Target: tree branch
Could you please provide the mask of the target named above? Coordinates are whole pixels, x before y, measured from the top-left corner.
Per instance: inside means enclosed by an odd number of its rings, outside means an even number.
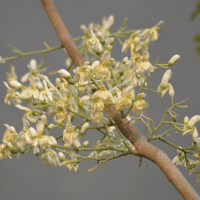
[[[80,66],[79,65],[84,63],[85,61],[83,57],[75,44],[72,37],[71,36],[64,24],[52,1],[53,0],[41,0],[42,5],[43,5],[46,12],[56,32],[61,43],[64,47],[71,58],[76,66]]]
[[[114,105],[110,104],[106,109],[110,116],[115,122],[121,132],[134,146],[136,150],[131,150],[132,153],[137,156],[144,157],[158,165],[164,173],[168,179],[173,185],[185,200],[195,200],[200,199],[198,195],[192,187],[187,181],[178,169],[172,162],[164,152],[150,144],[144,136],[139,133],[131,122],[126,119],[122,119],[120,112],[115,109]],[[72,38],[64,24],[55,7],[52,0],[41,0],[42,5],[43,4],[44,8],[47,13],[52,24],[59,38],[61,43],[65,48],[76,66],[79,66],[80,62],[82,65],[85,61],[83,57],[74,43]]]

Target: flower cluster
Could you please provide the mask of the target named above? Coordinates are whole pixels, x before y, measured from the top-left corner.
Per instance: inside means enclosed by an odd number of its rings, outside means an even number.
[[[113,34],[109,33],[114,20],[112,15],[107,18],[103,18],[102,25],[92,23],[87,27],[81,24],[82,38],[81,51],[87,61],[78,67],[71,70],[73,63],[70,57],[66,60],[67,69],[60,69],[55,73],[59,75],[55,80],[55,85],[46,75],[42,74],[45,69],[45,52],[42,63],[38,64],[33,58],[28,65],[29,72],[22,76],[20,82],[15,72],[15,67],[11,64],[11,70],[6,81],[4,81],[7,92],[4,102],[9,105],[13,103],[15,107],[21,110],[23,127],[21,131],[17,133],[14,127],[6,124],[6,130],[3,138],[3,142],[0,146],[0,159],[16,157],[19,158],[20,153],[25,153],[30,150],[48,165],[65,166],[70,170],[78,171],[80,162],[87,159],[97,160],[100,164],[108,160],[129,154],[130,150],[134,150],[134,146],[127,140],[125,140],[117,126],[111,126],[109,113],[107,112],[106,107],[111,104],[118,110],[122,118],[126,118],[131,123],[135,123],[140,119],[145,125],[146,129],[150,131],[149,141],[156,138],[155,133],[164,122],[165,116],[161,123],[155,128],[153,121],[146,113],[149,105],[147,101],[145,90],[149,90],[157,93],[161,93],[162,98],[168,90],[171,97],[175,96],[175,93],[172,85],[168,82],[172,74],[170,67],[181,57],[177,54],[171,58],[167,64],[156,64],[152,65],[149,59],[150,55],[148,49],[149,44],[158,39],[158,30],[163,21],[149,29],[124,31],[124,26],[120,27],[119,31]],[[190,119],[186,117],[183,124],[176,123],[176,119],[169,124],[179,130],[183,131],[183,135],[191,134],[196,142],[196,146],[199,146],[198,132],[194,124],[200,120],[200,116],[196,115]],[[157,90],[147,89],[147,80],[158,67],[166,68],[167,69],[162,78],[161,82],[158,86]],[[130,49],[130,56],[126,56],[121,62],[114,59],[111,53],[114,41],[114,36],[122,43],[122,52],[126,52]],[[99,131],[104,136],[99,140],[92,147],[88,149],[89,141],[82,141],[86,134],[89,134],[91,129]],[[188,163],[198,165],[189,160],[187,160],[183,152],[179,150],[179,155],[172,161],[178,165],[189,167]],[[63,129],[57,137],[53,131],[57,128]],[[118,38],[126,36],[127,32],[130,37],[123,42]],[[52,116],[53,123],[48,124],[47,115]],[[87,156],[83,156],[79,153],[83,151],[91,151]],[[174,105],[172,99],[172,107],[166,112],[171,114]],[[74,125],[78,118],[82,118],[83,121]],[[4,63],[6,59],[0,58],[0,63]],[[153,131],[150,127],[151,120]],[[157,139],[163,137],[164,133]],[[196,158],[200,155],[195,154]],[[23,103],[27,103],[26,107]]]

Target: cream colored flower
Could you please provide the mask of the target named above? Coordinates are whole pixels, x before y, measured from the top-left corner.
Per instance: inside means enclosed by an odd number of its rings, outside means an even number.
[[[14,89],[10,88],[6,82],[4,82],[4,83],[7,88],[6,91],[7,89],[7,94],[4,101],[6,103],[9,105],[11,104],[11,101],[14,105],[19,104],[21,103],[20,97],[20,93],[15,91]]]
[[[75,130],[71,123],[71,119],[70,115],[68,115],[68,119],[66,127],[64,131],[63,132],[63,139],[65,143],[66,146],[68,147],[73,146],[73,148],[79,148],[81,146],[78,136],[78,130]]]
[[[134,104],[134,106],[132,112],[138,114],[142,111],[140,110],[146,109],[148,107],[148,103],[144,100],[140,99],[143,97],[146,97],[146,94],[145,93],[141,93],[137,95],[137,100]]]
[[[95,74],[96,78],[103,78],[110,79],[111,77],[111,73],[109,68],[107,67],[109,66],[107,66],[111,56],[110,52],[106,51],[105,51],[101,59],[101,61],[96,61],[92,64],[91,69],[93,74]]]
[[[134,88],[133,86],[129,86],[125,88],[121,91],[117,92],[117,97],[113,98],[116,100],[114,100],[116,109],[118,110],[122,110],[124,107],[128,107],[132,105],[132,101],[133,101],[135,97],[135,93]]]
[[[41,74],[40,73],[41,70],[37,69],[38,66],[36,60],[34,59],[33,58],[27,66],[29,68],[30,72],[26,73],[23,77],[22,75],[21,82],[24,83],[22,82],[27,82],[29,79],[29,81],[34,80],[40,81],[38,80],[43,78],[43,75]]]
[[[169,79],[171,78],[172,72],[169,68],[164,74],[161,81],[160,85],[158,87],[157,91],[161,93],[161,96],[162,98],[169,89],[169,95],[173,97],[175,94],[173,87],[169,82],[168,84]]]
[[[22,98],[26,98],[27,99],[33,97],[36,99],[38,99],[39,95],[39,90],[36,88],[35,88],[34,84],[30,84],[30,87],[26,88],[21,91],[20,95]]]
[[[43,83],[45,87],[43,87],[43,91],[40,91],[39,98],[39,100],[48,102],[53,101],[53,92],[49,90],[48,86],[47,88],[47,83],[44,79],[43,82]]]
[[[94,25],[90,24],[90,35],[89,33],[90,38],[86,43],[86,44],[88,47],[90,49],[98,55],[100,55],[103,50],[103,48],[99,40],[95,35],[93,31],[93,26]]]
[[[34,147],[34,153],[35,155],[38,151],[39,146],[40,147],[42,151],[46,148],[52,145],[56,145],[57,143],[57,142],[53,136],[43,135],[42,136],[44,128],[44,123],[41,119],[36,125],[36,131],[34,130],[32,130],[32,134],[33,133],[36,135],[34,140],[32,144]]]
[[[32,123],[36,123],[36,120],[39,118],[42,111],[41,110],[33,109],[32,110],[26,107],[19,105],[15,105],[18,109],[23,110],[24,114],[24,115],[23,117]]]
[[[16,132],[14,127],[12,126],[10,126],[6,124],[4,124],[7,128],[4,134],[3,141],[4,145],[10,147],[11,150],[20,150],[22,153],[24,150],[24,145],[23,141],[21,137],[21,135],[20,135]]]
[[[53,164],[56,166],[60,166],[60,163],[57,153],[53,150],[49,148],[46,148],[44,152],[42,153],[41,158],[45,163],[46,164],[49,166],[51,166]]]
[[[86,62],[85,62],[83,66],[78,67],[74,70],[73,71],[75,75],[74,79],[75,79],[79,80],[78,85],[81,85],[88,84],[88,83],[90,80],[91,79],[90,74],[90,68],[91,68],[88,64],[90,63]]]
[[[196,127],[194,126],[196,122],[200,121],[200,115],[196,115],[194,116],[189,120],[188,125],[187,123],[184,127],[185,131],[183,132],[183,136],[185,135],[192,134],[193,138],[197,138],[198,136],[198,132]]]

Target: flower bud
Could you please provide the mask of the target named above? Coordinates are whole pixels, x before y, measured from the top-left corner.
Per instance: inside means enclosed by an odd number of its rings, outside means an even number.
[[[175,55],[169,60],[168,65],[168,66],[172,66],[175,62],[179,60],[180,56],[181,55]]]
[[[122,64],[126,64],[126,61],[128,61],[128,57],[125,57],[122,62]]]
[[[89,127],[90,126],[89,123],[85,122],[87,123],[84,123],[80,131],[80,134],[81,136],[85,134]]]
[[[17,81],[13,80],[10,82],[10,85],[15,88],[22,89],[22,84]]]
[[[114,37],[111,37],[110,40],[110,45],[113,45],[114,41]]]
[[[48,129],[49,130],[51,130],[54,126],[54,124],[49,124]]]
[[[42,133],[44,129],[44,123],[41,121],[39,121],[36,125],[36,129],[38,134],[42,134]]]
[[[87,146],[89,142],[90,141],[85,141],[83,144],[83,148]]]
[[[66,78],[71,78],[71,74],[66,70],[65,69],[61,69],[57,71],[59,72],[58,73],[62,76]]]
[[[47,120],[46,115],[42,115],[41,118],[41,120],[46,127],[47,124]]]
[[[96,35],[100,42],[103,44],[105,43],[105,39],[103,34],[100,32],[99,31]]]
[[[58,154],[59,158],[65,157],[64,156],[63,152],[59,152]]]
[[[177,119],[176,115],[172,115],[172,119],[175,123],[177,120]]]
[[[65,62],[65,64],[68,68],[69,67],[73,64],[73,62],[71,58],[67,58]]]
[[[83,35],[87,36],[88,34],[88,29],[85,25],[81,25],[80,28],[83,34]]]
[[[188,124],[189,119],[188,116],[185,116],[184,119],[184,124]]]
[[[43,90],[43,85],[40,81],[36,83],[36,86],[40,91]]]
[[[193,143],[195,147],[197,144],[197,142],[195,138],[193,138]]]
[[[56,87],[60,87],[61,82],[62,81],[58,78],[57,77],[55,81]]]

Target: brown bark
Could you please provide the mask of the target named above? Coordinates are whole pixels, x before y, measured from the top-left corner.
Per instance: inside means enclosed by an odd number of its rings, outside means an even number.
[[[158,165],[163,172],[176,189],[181,195],[184,199],[189,200],[196,200],[200,199],[200,198],[196,192],[193,188],[184,177],[176,166],[172,162],[164,152],[150,144],[143,135],[136,130],[135,126],[126,119],[122,119],[120,112],[115,109],[114,105],[109,105],[106,109],[111,117],[119,128],[122,134],[134,145],[135,149],[132,153],[137,156],[144,157]],[[76,66],[79,66],[80,62],[82,65],[85,61],[83,57],[80,53],[74,42],[57,11],[52,1],[53,0],[41,0],[42,5],[43,4],[44,8],[47,13],[52,24],[59,38],[61,43],[65,48]]]

